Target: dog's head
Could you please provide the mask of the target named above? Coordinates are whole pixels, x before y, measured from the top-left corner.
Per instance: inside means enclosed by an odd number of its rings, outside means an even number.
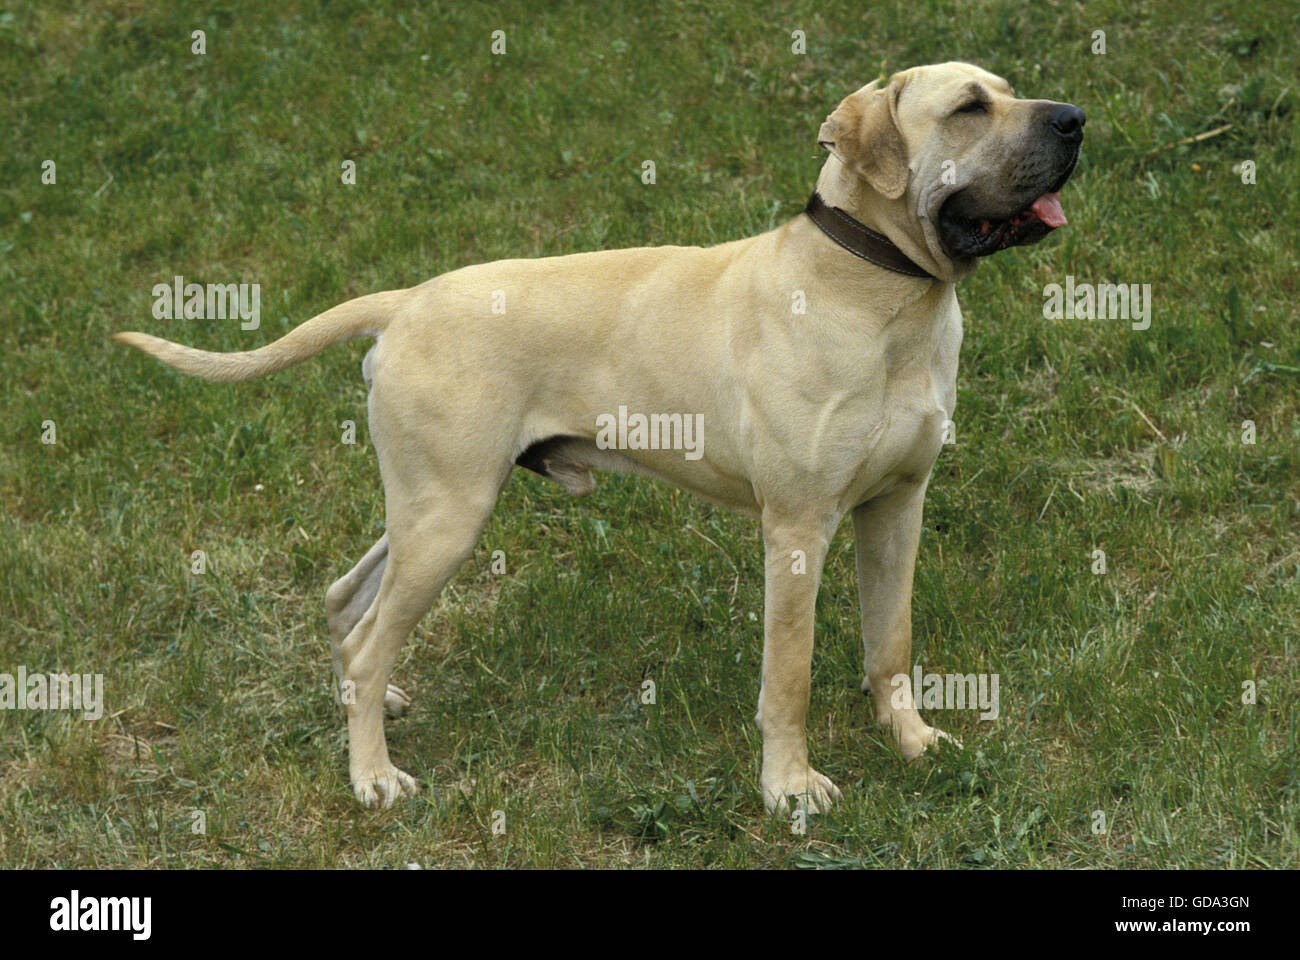
[[[848,191],[853,214],[866,213],[904,230],[948,273],[967,274],[977,258],[1012,246],[1037,242],[1066,220],[1057,194],[1076,166],[1083,137],[1084,112],[1071,104],[1016,98],[1008,82],[971,64],[952,62],[903,70],[884,81],[876,81],[847,96],[821,127],[818,138],[840,170],[860,180],[866,189]]]

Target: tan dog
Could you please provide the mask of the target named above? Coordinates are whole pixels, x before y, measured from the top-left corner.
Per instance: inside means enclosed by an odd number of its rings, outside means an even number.
[[[949,63],[903,71],[847,96],[822,127],[818,140],[830,151],[816,186],[838,224],[865,223],[883,234],[919,270],[898,272],[857,257],[804,214],[766,234],[709,248],[663,246],[489,263],[452,271],[412,288],[363,296],[318,315],[267,347],[229,355],[196,350],[136,332],[116,335],[175,368],[209,380],[240,381],[274,373],[352,337],[376,339],[362,367],[369,390],[369,422],[386,494],[387,532],[354,569],[330,587],[326,600],[337,678],[355,693],[347,705],[351,783],[361,803],[388,805],[416,782],[389,762],[383,710],[401,711],[408,699],[388,681],[401,644],[472,550],[512,469],[519,464],[554,478],[576,495],[593,490],[592,468],[638,471],[662,479],[761,520],[766,559],[763,667],[756,721],[763,738],[761,786],[768,808],[786,808],[792,795],[817,812],[840,794],[809,762],[805,735],[816,598],[827,548],[844,515],[853,512],[865,655],[864,689],[908,758],[946,735],[926,724],[910,701],[894,705],[890,678],[910,670],[910,604],[924,493],[952,411],[962,323],[953,283],[974,270],[977,257],[1012,244],[1033,242],[1064,221],[1056,195],[1077,161],[1084,115],[1072,105],[1015,98],[1007,82],[969,64]],[[695,451],[640,448],[634,437],[610,450],[608,424],[621,410],[702,418],[704,443]]]

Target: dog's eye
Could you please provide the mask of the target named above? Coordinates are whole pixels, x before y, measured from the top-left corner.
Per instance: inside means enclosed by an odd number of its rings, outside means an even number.
[[[984,101],[980,100],[974,100],[960,107],[953,114],[970,114],[983,113],[987,112],[987,107]]]

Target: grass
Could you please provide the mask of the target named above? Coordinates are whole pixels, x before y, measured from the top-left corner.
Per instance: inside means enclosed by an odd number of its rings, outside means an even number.
[[[0,427],[0,668],[104,673],[105,717],[93,723],[60,712],[0,711],[0,865],[8,867],[578,867],[1298,867],[1297,624],[1300,618],[1300,354],[1296,336],[1297,13],[1289,4],[827,2],[760,7],[729,2],[554,8],[550,5],[225,4],[190,14],[156,2],[18,5],[0,13],[5,183],[0,190],[0,372],[6,397]],[[330,701],[323,592],[382,532],[381,483],[366,438],[360,342],[270,379],[232,387],[192,381],[106,341],[109,332],[138,328],[211,349],[251,349],[341,300],[486,260],[662,243],[707,244],[757,233],[798,214],[820,166],[816,127],[842,96],[885,69],[967,58],[1011,79],[1020,95],[1072,101],[1089,112],[1084,160],[1063,198],[1071,226],[1044,243],[992,257],[959,290],[966,317],[955,444],[944,448],[930,486],[914,598],[914,659],[930,671],[999,673],[1002,716],[930,715],[967,744],[909,766],[870,723],[863,699],[851,531],[836,537],[819,602],[810,737],[813,761],[845,790],[845,801],[799,834],[762,811],[754,714],[761,646],[762,552],[756,524],[640,478],[609,477],[584,501],[517,470],[477,551],[403,649],[396,675],[416,704],[388,729],[393,756],[426,790],[386,812],[357,809],[347,786],[345,731]],[[198,282],[260,282],[263,326],[151,318],[151,287],[179,274]],[[1151,329],[1112,320],[1044,320],[1043,287],[1066,279],[1152,284]],[[339,443],[343,420],[358,422],[362,444]],[[1254,160],[1258,184],[1244,185],[1234,166]],[[807,55],[791,54],[791,30],[806,31]],[[356,186],[340,183],[342,160],[357,162]],[[206,30],[207,54],[190,53],[192,30]],[[506,30],[507,55],[490,54],[494,29]],[[658,164],[654,187],[639,180],[645,158]],[[202,549],[210,568],[191,575],[190,553]],[[1223,134],[1149,154],[1226,124]],[[41,184],[44,160],[57,161],[57,183]],[[656,704],[640,703],[643,680],[655,680]],[[491,573],[492,550],[505,551],[506,574]]]

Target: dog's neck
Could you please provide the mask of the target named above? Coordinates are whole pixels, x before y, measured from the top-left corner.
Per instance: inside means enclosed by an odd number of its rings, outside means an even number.
[[[934,231],[923,229],[924,212],[908,210],[912,202],[911,190],[898,200],[889,200],[874,190],[856,173],[850,169],[834,154],[829,154],[817,180],[816,190],[828,206],[837,207],[871,229],[885,236],[916,265],[944,283],[952,283],[972,273],[974,264],[959,265],[946,256],[938,247],[937,239],[927,238]]]

